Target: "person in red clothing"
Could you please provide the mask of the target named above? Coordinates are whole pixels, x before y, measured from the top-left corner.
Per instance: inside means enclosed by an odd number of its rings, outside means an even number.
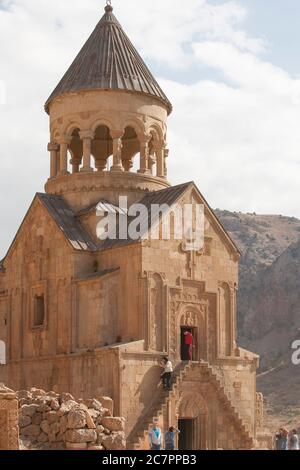
[[[184,342],[186,346],[187,356],[187,360],[188,360],[192,361],[193,357],[193,343],[194,341],[192,333],[189,331],[185,331],[184,334]]]

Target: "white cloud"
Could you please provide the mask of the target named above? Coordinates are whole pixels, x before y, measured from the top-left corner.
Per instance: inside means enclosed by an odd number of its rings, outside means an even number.
[[[6,83],[4,81],[0,80],[0,105],[2,105],[6,104]]]
[[[174,111],[169,124],[170,157],[169,162],[170,174],[174,182],[194,179],[213,206],[234,209],[289,213],[300,216],[298,205],[299,143],[300,94],[299,81],[290,77],[288,73],[264,61],[261,55],[266,46],[264,39],[251,37],[242,27],[248,11],[237,1],[225,1],[217,6],[208,0],[190,0],[184,3],[180,0],[154,0],[150,2],[114,0],[115,12],[129,36],[146,59],[164,66],[165,78],[160,80],[163,87],[173,101]],[[49,171],[49,158],[46,148],[48,141],[48,118],[43,109],[44,102],[77,53],[103,13],[100,0],[71,1],[51,0],[6,0],[0,3],[7,11],[0,9],[0,80],[6,84],[6,104],[0,106],[1,133],[0,174],[0,196],[2,216],[0,235],[0,256],[4,254],[35,192],[42,190]],[[192,69],[195,83],[191,85],[179,84],[169,78],[179,70],[185,74],[190,84]],[[203,67],[218,71],[218,75],[223,74],[224,80],[201,80]]]
[[[193,56],[187,45],[199,39],[221,40],[233,44],[243,50],[259,53],[265,49],[264,39],[250,37],[243,31],[238,28],[245,19],[248,13],[238,2],[226,1],[222,4],[216,5],[206,0],[190,0],[185,3],[180,0],[154,0],[144,3],[142,7],[140,0],[131,0],[130,5],[131,15],[128,15],[128,4],[121,1],[117,8],[125,19],[126,29],[144,56],[172,67],[184,67],[193,63]]]
[[[172,151],[176,164],[172,172],[174,179],[179,174],[185,180],[192,174],[212,205],[235,210],[250,210],[269,213],[276,212],[300,216],[298,201],[299,188],[300,150],[300,135],[298,128],[300,117],[300,81],[292,79],[286,72],[230,45],[217,42],[204,42],[193,46],[196,56],[203,65],[218,68],[232,84],[209,81],[201,81],[191,86],[185,86],[167,80],[164,85],[173,99],[176,111],[172,118],[170,140]],[[180,162],[183,154],[184,165]]]

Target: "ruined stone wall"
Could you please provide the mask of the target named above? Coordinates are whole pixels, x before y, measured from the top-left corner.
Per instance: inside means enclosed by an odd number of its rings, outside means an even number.
[[[75,400],[71,394],[63,393],[47,392],[33,388],[28,391],[22,391],[18,392],[19,402],[19,420],[21,444],[23,449],[55,450],[59,449],[78,450],[124,450],[126,446],[124,429],[125,419],[113,416],[113,402],[111,398],[98,396],[97,398]]]

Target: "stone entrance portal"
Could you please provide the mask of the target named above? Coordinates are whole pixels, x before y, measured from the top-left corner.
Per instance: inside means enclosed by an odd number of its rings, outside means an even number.
[[[194,435],[194,431],[195,423],[193,419],[179,419],[179,426],[178,426],[180,430],[179,438],[179,442],[178,449],[181,450],[193,450]]]
[[[185,393],[181,399],[178,412],[178,427],[180,431],[179,440],[179,450],[208,450],[208,434],[207,430],[208,426],[208,408],[202,396],[198,393]]]

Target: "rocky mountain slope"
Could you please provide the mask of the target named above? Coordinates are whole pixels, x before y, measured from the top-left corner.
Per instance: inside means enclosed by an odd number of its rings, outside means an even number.
[[[261,355],[261,370],[258,379],[258,386],[265,394],[268,399],[270,416],[276,417],[278,423],[283,424],[293,423],[293,425],[300,424],[300,366],[293,365],[291,361],[292,352],[291,345],[295,339],[300,339],[300,220],[294,218],[281,216],[234,213],[217,210],[217,215],[241,249],[243,254],[240,266],[240,278],[238,300],[239,343],[243,346]]]

